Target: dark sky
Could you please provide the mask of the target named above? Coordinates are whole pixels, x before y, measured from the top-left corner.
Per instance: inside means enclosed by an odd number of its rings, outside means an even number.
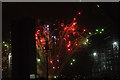
[[[2,5],[2,11],[3,17],[2,15],[3,23],[3,39],[7,39],[8,35],[8,31],[10,30],[10,26],[13,20],[17,20],[21,18],[28,17],[38,17],[42,20],[47,19],[56,19],[68,21],[74,17],[79,10],[81,12],[81,16],[79,18],[80,23],[86,27],[93,29],[95,27],[99,27],[110,28],[111,30],[112,31],[117,34],[118,24],[118,11],[119,11],[118,7],[118,3],[4,3]],[[84,61],[80,63],[82,63],[83,65],[84,64],[81,69],[84,74],[84,70],[88,67],[87,63],[85,64],[84,63]],[[97,7],[97,4],[100,6],[101,7]],[[88,59],[80,59],[83,60],[87,60]],[[85,66],[86,66],[87,67],[83,67]],[[85,72],[87,72],[86,70]]]
[[[3,33],[7,31],[9,27],[9,26],[13,20],[16,20],[23,17],[41,17],[39,18],[43,20],[46,19],[58,19],[66,21],[68,21],[74,17],[78,11],[81,11],[81,16],[79,17],[80,21],[81,24],[87,27],[89,27],[91,28],[95,26],[107,26],[105,27],[112,25],[113,23],[117,25],[116,23],[118,22],[118,3],[40,3],[14,3],[10,2],[12,3],[4,3],[2,4],[3,24]],[[97,7],[97,4],[100,6],[101,7]],[[5,33],[6,34],[5,37],[8,35]]]
[[[87,3],[51,3],[53,2],[49,3],[31,3],[24,2],[18,3],[11,3],[13,2],[8,3],[4,2],[6,3],[2,3],[2,11],[3,17],[2,15],[3,25],[3,34],[4,38],[2,39],[6,39],[7,36],[8,38],[8,33],[10,29],[10,25],[13,20],[17,20],[24,17],[38,17],[42,20],[49,19],[58,19],[66,21],[72,20],[74,16],[75,16],[78,11],[81,11],[81,16],[79,18],[80,24],[81,24],[87,27],[92,28],[98,26],[110,27],[111,26],[119,26],[117,25],[118,21],[118,3]],[[97,4],[100,6],[101,7],[97,7]],[[115,30],[117,29],[115,28],[114,28]]]

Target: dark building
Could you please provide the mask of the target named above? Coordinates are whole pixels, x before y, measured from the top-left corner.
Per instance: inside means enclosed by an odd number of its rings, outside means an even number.
[[[7,42],[3,41],[2,44],[2,74],[3,78],[10,78],[11,76],[11,60],[10,62],[11,56],[11,46],[10,42]]]
[[[92,72],[91,70],[92,74],[91,77],[94,78],[103,78],[114,79],[118,79],[120,78],[119,76],[120,70],[119,66],[120,68],[120,59],[119,48],[119,44],[118,40],[112,39],[114,38],[109,36],[105,37],[105,35],[103,39],[97,38],[99,39],[97,43],[96,41],[94,42],[98,44],[93,46],[95,47],[93,48],[90,55],[92,63],[93,63],[92,66]],[[103,38],[103,35],[102,36]]]
[[[12,36],[11,38],[12,42],[11,46],[12,44],[11,48],[12,46],[12,78],[15,79],[30,79],[30,74],[36,74],[36,54],[35,39],[35,35],[34,37],[35,31],[34,27],[35,23],[34,20],[30,18],[21,18],[23,19],[18,19],[15,21],[13,23],[11,27],[11,32]]]

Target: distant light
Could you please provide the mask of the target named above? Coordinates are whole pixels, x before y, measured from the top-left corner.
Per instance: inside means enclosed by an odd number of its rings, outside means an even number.
[[[49,28],[49,25],[47,25],[47,28]]]
[[[57,59],[57,62],[59,62],[59,59]]]
[[[73,63],[70,63],[70,65],[73,65]]]
[[[76,18],[73,19],[76,20]]]
[[[93,55],[96,56],[97,54],[98,53],[94,52]]]
[[[53,65],[52,69],[56,69]]]
[[[76,28],[71,29],[74,31],[75,29]]]
[[[77,42],[75,45],[76,46],[78,46]]]
[[[7,46],[7,44],[3,45],[6,46]]]
[[[68,51],[71,51],[71,49],[68,49]]]
[[[86,39],[86,42],[90,41],[88,40],[90,39]]]
[[[54,36],[54,39],[56,39],[56,36]]]
[[[47,31],[49,31],[49,28],[47,28]]]
[[[97,7],[100,7],[98,4]]]
[[[98,32],[98,29],[95,30]]]
[[[53,64],[53,62],[54,61],[50,60],[50,63]]]
[[[73,25],[76,25],[76,22],[74,22]]]
[[[67,27],[65,27],[64,30],[67,30]]]
[[[35,79],[35,74],[30,74],[30,79]]]
[[[82,13],[78,12],[79,15]]]
[[[56,55],[57,58],[59,58],[59,55]]]
[[[91,35],[91,32],[88,33]]]
[[[102,34],[102,32],[99,33]]]
[[[75,59],[72,59],[73,62],[75,62]]]
[[[88,43],[85,42],[82,44],[86,45]]]
[[[83,32],[87,31],[85,30],[87,29],[83,29]]]
[[[59,70],[59,65],[58,68]]]
[[[66,46],[69,47],[70,47],[70,43]]]
[[[71,41],[68,42],[71,43]]]
[[[104,31],[104,29],[101,30]]]
[[[4,40],[3,43],[5,43]]]
[[[118,43],[117,42],[113,42],[113,45],[117,45]]]
[[[40,62],[42,60],[38,59],[37,58],[37,62]]]
[[[58,76],[54,76],[55,80],[57,77]]]

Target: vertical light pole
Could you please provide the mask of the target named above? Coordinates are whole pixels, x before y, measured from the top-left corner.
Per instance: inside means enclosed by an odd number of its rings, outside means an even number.
[[[42,50],[46,50],[46,74],[47,80],[48,80],[48,75],[49,77],[48,70],[48,50],[50,50],[52,49],[49,49],[48,40],[46,40],[46,42],[45,49]]]

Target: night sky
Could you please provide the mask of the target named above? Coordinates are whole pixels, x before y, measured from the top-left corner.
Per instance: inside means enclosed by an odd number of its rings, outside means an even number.
[[[81,12],[81,16],[79,17],[81,25],[83,25],[88,28],[92,30],[94,28],[102,27],[106,29],[107,28],[111,30],[111,32],[113,32],[116,36],[118,33],[118,18],[119,18],[118,14],[119,9],[118,8],[118,3],[3,3],[2,6],[2,11],[3,17],[2,15],[3,27],[3,40],[7,40],[9,35],[8,33],[10,30],[10,26],[13,21],[21,19],[27,17],[34,18],[38,17],[42,20],[48,20],[48,21],[52,19],[57,20],[62,20],[68,22],[76,15],[76,13],[80,11]],[[77,58],[79,62],[80,63],[77,63],[74,67],[71,72],[74,71],[73,73],[77,72],[75,73],[87,73],[89,70],[89,66],[88,57],[84,57],[84,56],[88,56],[86,50],[83,50],[82,54],[80,56],[79,54]],[[68,67],[65,72],[68,73],[70,73],[71,67]],[[98,4],[99,6],[99,7],[97,6]],[[79,70],[76,69],[79,68]],[[85,53],[87,54],[84,54]]]
[[[13,20],[16,20],[25,17],[32,17],[30,18],[38,17],[42,20],[56,19],[61,20],[68,21],[75,16],[76,12],[81,11],[80,22],[84,26],[92,28],[93,27],[100,26],[109,27],[113,29],[114,28],[110,26],[114,26],[115,31],[117,27],[115,26],[118,26],[118,3],[4,3],[2,4],[3,24],[3,35],[5,39],[8,35],[5,33],[9,31],[9,27]],[[101,7],[97,7],[98,4]]]

